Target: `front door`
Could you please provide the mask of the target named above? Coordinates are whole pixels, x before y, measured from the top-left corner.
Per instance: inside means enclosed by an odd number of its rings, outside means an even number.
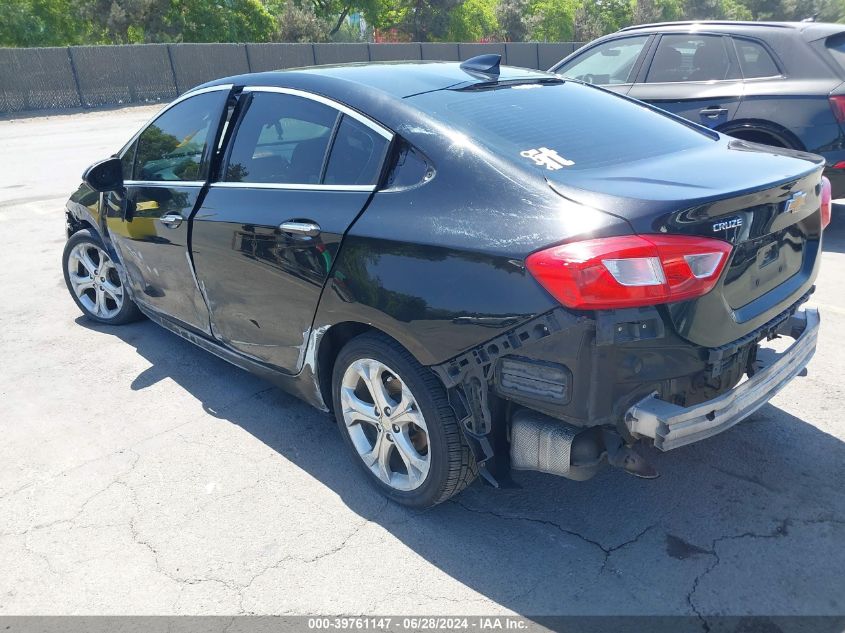
[[[628,95],[647,102],[694,122],[710,128],[716,128],[733,119],[741,101],[743,92],[743,84],[733,48],[729,38],[721,35],[692,33],[688,34],[665,34],[661,36],[650,64],[641,70],[639,82],[633,85]]]
[[[338,252],[343,235],[372,197],[392,134],[361,115],[323,98],[293,90],[266,88],[246,89],[241,97],[240,112],[219,179],[212,184],[192,222],[192,247],[197,276],[208,300],[213,334],[225,345],[256,360],[295,374],[300,369],[320,294]]]
[[[136,302],[204,333],[210,333],[208,312],[194,276],[189,251],[189,235],[190,217],[205,191],[210,153],[228,96],[228,87],[192,96],[173,105],[151,123],[125,151],[121,158],[124,164],[125,190],[107,195],[105,201],[107,229],[124,266],[133,297]]]

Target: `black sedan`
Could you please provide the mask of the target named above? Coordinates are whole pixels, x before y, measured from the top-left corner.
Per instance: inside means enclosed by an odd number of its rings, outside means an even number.
[[[809,22],[735,22],[703,21],[637,25],[598,39],[556,64],[552,70],[565,76],[581,79],[653,104],[705,126],[745,140],[818,153],[825,158],[835,198],[845,196],[845,25]]]
[[[229,77],[198,87],[171,103],[112,157],[90,167],[68,204],[64,275],[71,295],[88,319],[113,326],[144,316],[228,361],[257,374],[334,415],[354,459],[377,487],[400,503],[421,507],[443,502],[479,475],[495,486],[507,482],[512,469],[537,470],[585,480],[605,462],[641,477],[656,477],[655,469],[634,450],[639,441],[666,451],[726,430],[766,402],[807,364],[815,348],[819,313],[801,307],[812,291],[820,260],[822,232],[830,218],[829,191],[820,157],[730,138],[605,90],[541,72],[501,67],[497,56],[485,56],[464,62],[351,65]],[[778,354],[761,344],[779,335],[795,339]]]

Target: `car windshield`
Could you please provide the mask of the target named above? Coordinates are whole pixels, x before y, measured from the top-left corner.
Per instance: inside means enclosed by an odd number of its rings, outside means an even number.
[[[550,178],[564,181],[568,171],[593,169],[688,150],[713,141],[713,137],[688,125],[599,89],[572,82],[547,85],[534,83],[485,89],[437,91],[411,97],[415,105],[450,127],[483,144],[495,153],[540,169]]]

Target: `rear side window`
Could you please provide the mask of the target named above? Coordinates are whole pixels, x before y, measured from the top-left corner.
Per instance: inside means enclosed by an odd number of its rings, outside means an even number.
[[[602,90],[572,82],[562,82],[554,85],[527,84],[488,90],[438,91],[411,97],[412,103],[463,136],[455,142],[480,143],[499,155],[530,167],[535,165],[548,178],[565,181],[568,173],[611,165],[627,163],[697,147],[713,142],[712,137],[653,109]]]
[[[287,94],[257,92],[252,94],[246,110],[236,130],[223,180],[229,182],[295,184],[319,184],[331,137],[339,113],[333,108],[309,99]]]
[[[826,38],[825,42],[825,46],[833,59],[844,72],[845,70],[845,32]]]
[[[723,37],[716,35],[662,35],[646,78],[646,83],[654,83],[723,80],[729,77],[730,63]]]
[[[324,184],[349,185],[365,185],[376,184],[383,158],[388,144],[387,139],[355,119],[344,115],[333,144],[324,180]]]
[[[169,108],[140,134],[136,146],[133,172],[135,180],[150,181],[190,181],[205,180],[207,170],[204,158],[206,154],[207,143],[215,134],[228,93],[224,89],[191,97]],[[131,150],[123,156],[128,160]],[[124,171],[128,167],[124,161]]]
[[[648,36],[639,36],[619,39],[599,44],[579,57],[570,64],[556,71],[561,75],[588,83],[602,85],[624,84],[631,81],[631,74],[644,45],[648,40]]]
[[[780,75],[780,72],[771,56],[768,52],[760,43],[750,40],[738,39],[734,39],[741,69],[744,78],[771,77]]]

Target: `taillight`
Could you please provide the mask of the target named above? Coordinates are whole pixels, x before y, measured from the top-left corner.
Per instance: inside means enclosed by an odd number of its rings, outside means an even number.
[[[829,96],[829,102],[834,115],[837,121],[841,123],[845,122],[845,95]]]
[[[832,203],[832,195],[831,184],[827,177],[822,176],[821,203],[821,221],[822,229],[826,228],[831,223]]]
[[[649,305],[686,300],[704,295],[714,287],[724,267],[732,248],[730,244],[721,240],[678,235],[635,235],[595,239],[565,244],[534,253],[525,260],[527,268],[534,278],[562,304],[574,309],[608,309]]]

